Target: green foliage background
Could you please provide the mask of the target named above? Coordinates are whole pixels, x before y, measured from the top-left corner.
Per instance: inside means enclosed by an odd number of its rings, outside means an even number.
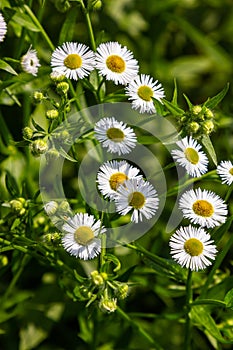
[[[128,298],[120,302],[121,310],[111,314],[103,314],[92,305],[87,309],[84,302],[73,302],[69,294],[74,285],[55,262],[56,255],[48,264],[42,253],[34,256],[25,255],[22,251],[5,249],[4,254],[10,263],[1,260],[0,279],[0,348],[6,350],[57,350],[76,349],[80,350],[171,349],[182,349],[185,319],[182,312],[185,296],[184,280],[177,278],[171,279],[166,268],[145,253],[124,248],[117,248],[113,251],[120,259],[122,266],[119,278],[129,280],[131,284]],[[103,0],[102,9],[91,12],[91,18],[97,44],[106,41],[117,41],[129,48],[139,62],[141,72],[152,76],[163,84],[167,99],[171,100],[174,88],[174,78],[177,82],[179,106],[188,109],[182,93],[188,96],[193,104],[200,104],[223,89],[227,82],[231,82],[228,94],[214,112],[219,128],[211,137],[219,161],[232,158],[233,140],[232,136],[233,126],[232,118],[233,108],[232,92],[233,54],[233,8],[231,0]],[[28,125],[32,117],[43,125],[45,110],[43,106],[35,106],[32,99],[33,91],[49,88],[50,61],[52,50],[41,35],[38,29],[22,9],[24,4],[30,7],[49,36],[55,47],[65,41],[75,41],[90,44],[86,23],[82,12],[73,1],[68,2],[72,8],[62,11],[62,1],[42,0],[34,1],[0,0],[0,8],[7,21],[11,21],[6,40],[0,45],[0,57],[20,74],[14,76],[0,65],[0,106],[1,137],[0,144],[1,154],[0,177],[1,203],[9,201],[12,197],[5,183],[6,173],[14,175],[12,187],[22,189],[27,198],[32,198],[38,190],[38,173],[39,161],[30,155],[28,149],[14,147],[13,141],[22,141],[22,128]],[[197,327],[193,328],[192,349],[231,349],[233,336],[232,292],[228,297],[228,309],[211,305],[197,305],[192,309],[191,318]],[[138,242],[152,253],[169,259],[168,236],[163,233],[168,214],[174,203],[172,196],[158,224]],[[233,284],[232,269],[232,247],[217,270],[206,298],[223,301]],[[17,60],[27,51],[30,44],[37,49],[41,63],[40,74],[35,78],[21,71]],[[47,222],[40,224],[43,208],[32,208],[32,226],[25,224],[25,231],[32,229],[35,240],[48,231]],[[59,257],[82,275],[88,275],[96,266],[91,262],[78,262],[60,250]],[[64,174],[68,193],[77,194],[77,188],[72,176],[72,167],[66,163]],[[203,282],[207,277],[206,272],[194,273],[194,294],[198,295]],[[219,195],[224,195],[226,188],[208,178],[205,187],[217,191]],[[223,250],[232,235],[229,221],[224,229],[229,231],[220,242],[219,250]],[[164,152],[157,157],[165,165],[170,156]],[[8,235],[8,226],[1,220],[1,233]],[[0,210],[2,218],[8,213],[3,205]],[[172,169],[167,178],[172,183],[173,176]],[[88,101],[90,105],[96,103],[90,97]],[[110,85],[109,90],[114,92],[115,87]],[[180,269],[177,273],[186,274]],[[19,224],[16,220],[14,229]]]

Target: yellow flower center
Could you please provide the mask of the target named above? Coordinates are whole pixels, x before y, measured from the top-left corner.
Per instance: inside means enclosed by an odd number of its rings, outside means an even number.
[[[81,67],[82,63],[82,58],[77,54],[69,54],[64,60],[64,64],[67,68],[72,69],[76,69]]]
[[[233,177],[233,169],[232,167],[229,171],[229,172]]]
[[[145,101],[147,101],[147,102],[151,101],[151,97],[153,97],[153,91],[149,86],[143,85],[145,86],[140,86],[138,89],[137,93],[139,97]]]
[[[145,196],[140,192],[136,192],[138,191],[131,193],[128,199],[129,205],[133,207],[135,209],[140,209],[144,206],[145,202]]]
[[[112,127],[113,128],[109,128],[106,133],[108,138],[111,140],[113,140],[115,142],[122,142],[124,139],[125,135],[123,131],[121,129]]]
[[[111,176],[109,181],[111,189],[113,189],[115,192],[119,186],[120,185],[124,183],[124,181],[128,179],[127,175],[126,175],[123,173],[117,172],[119,173],[116,173],[112,175]]]
[[[210,217],[212,216],[214,212],[214,208],[213,208],[212,204],[205,200],[198,200],[193,204],[192,208],[195,214],[196,214],[203,217]]]
[[[111,55],[107,58],[106,63],[106,64],[109,70],[116,73],[121,73],[125,71],[125,62],[120,56],[116,55]]]
[[[88,226],[80,226],[75,232],[74,234],[74,238],[77,243],[81,245],[86,245],[94,238],[94,234],[92,229]]]
[[[204,248],[203,243],[199,240],[195,238],[189,238],[184,244],[184,248],[186,252],[187,253],[192,256],[200,256],[198,255],[202,254]]]
[[[186,158],[190,163],[194,164],[194,165],[198,163],[199,159],[199,157],[198,153],[195,149],[191,148],[190,149],[189,147],[185,149],[184,153]]]

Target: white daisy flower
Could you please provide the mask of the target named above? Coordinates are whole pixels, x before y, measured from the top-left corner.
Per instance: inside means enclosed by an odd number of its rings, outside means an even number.
[[[53,53],[51,59],[51,65],[53,70],[62,75],[65,75],[67,78],[76,80],[81,79],[89,75],[90,72],[94,69],[95,65],[95,56],[93,52],[85,45],[80,43],[72,42],[65,42],[61,47],[57,47]]]
[[[180,166],[184,167],[189,175],[195,177],[200,177],[208,170],[207,165],[208,167],[208,159],[204,152],[200,150],[202,149],[202,148],[200,144],[198,144],[196,140],[195,140],[191,137],[186,137],[181,140],[175,143],[180,147],[180,150],[172,150],[171,153],[174,159]]]
[[[172,235],[170,239],[169,244],[171,248],[171,252],[172,258],[176,261],[183,267],[188,268],[193,271],[197,271],[203,269],[212,264],[210,260],[214,260],[217,252],[216,246],[208,233],[201,227],[197,228],[190,225],[186,227],[181,227]]]
[[[192,223],[200,225],[204,227],[211,228],[220,225],[226,221],[226,217],[228,213],[227,206],[223,200],[217,195],[214,192],[197,188],[199,189],[193,190],[189,190],[184,193],[181,197],[179,201],[179,207],[182,211],[184,217],[189,219]]]
[[[7,25],[3,16],[1,12],[0,15],[0,42],[3,42],[7,31]]]
[[[38,70],[38,69],[40,66],[39,60],[37,56],[37,51],[30,48],[29,49],[26,54],[22,56],[21,60],[21,64],[22,68],[25,72],[34,75],[32,76],[37,76]]]
[[[128,153],[136,146],[137,140],[136,136],[132,128],[128,127],[125,123],[117,121],[113,116],[109,118],[104,118],[100,120],[96,123],[94,128],[95,134],[96,139],[102,143],[103,147],[108,148],[107,151],[114,153],[118,153],[119,155]]]
[[[154,188],[150,183],[141,179],[133,178],[125,181],[123,185],[120,185],[117,191],[117,196],[115,197],[116,211],[120,213],[121,215],[125,215],[132,210],[131,221],[138,223],[138,221],[143,221],[143,215],[146,219],[150,219],[156,212],[158,208],[159,202],[156,190]]]
[[[228,184],[226,185],[231,185],[233,182],[233,165],[231,161],[221,161],[219,165],[217,167],[217,172],[218,174],[222,180],[222,182]]]
[[[143,177],[139,174],[140,170],[126,162],[125,160],[119,161],[114,160],[112,161],[108,161],[101,166],[97,174],[97,178],[98,188],[103,195],[107,198],[109,197],[112,201],[115,198],[118,187],[122,184],[129,179]]]
[[[133,81],[129,82],[129,84],[125,89],[126,95],[130,97],[128,99],[132,101],[132,108],[139,111],[139,113],[155,113],[156,111],[155,106],[154,108],[153,98],[157,100],[162,103],[161,99],[165,97],[164,89],[160,83],[158,83],[158,80],[154,81],[153,78],[148,75],[143,74],[136,77]]]
[[[137,60],[133,58],[132,52],[128,50],[126,46],[122,47],[118,42],[109,42],[105,43],[101,43],[97,49],[96,56],[96,67],[99,71],[101,75],[105,77],[108,80],[112,80],[116,84],[122,84],[124,85],[130,82],[138,73],[139,68]]]
[[[100,253],[101,249],[101,240],[98,236],[106,231],[105,227],[101,227],[101,220],[95,220],[94,216],[90,215],[86,213],[78,213],[72,218],[68,219],[67,223],[63,225],[62,229],[66,232],[62,239],[62,243],[64,248],[72,255],[81,259],[87,260],[96,257]]]

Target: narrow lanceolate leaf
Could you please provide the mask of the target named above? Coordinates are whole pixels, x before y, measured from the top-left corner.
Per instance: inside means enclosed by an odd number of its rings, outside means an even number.
[[[188,105],[190,112],[192,110],[193,106],[193,105],[189,99],[184,93],[183,95]]]
[[[62,43],[67,42],[72,41],[75,28],[75,24],[78,12],[71,9],[68,13],[62,27],[60,34],[59,40],[59,44],[64,44]]]
[[[67,153],[66,152],[62,147],[60,147],[59,152],[61,156],[68,160],[72,162],[77,162],[77,160],[75,159]]]
[[[171,102],[167,101],[168,100],[163,99],[163,103],[169,112],[175,116],[179,116],[184,114],[184,111],[179,107]]]
[[[6,71],[11,74],[16,75],[17,75],[17,73],[9,64],[2,60],[0,60],[0,69]]]
[[[229,308],[233,309],[233,287],[232,289],[228,291],[224,299],[225,303],[226,303],[226,307]]]
[[[208,99],[204,104],[204,106],[206,106],[208,108],[212,109],[216,107],[221,101],[225,96],[229,88],[229,83],[227,83],[227,84],[222,91],[217,94],[217,95],[213,97]]]
[[[211,141],[210,137],[208,135],[204,135],[202,138],[202,143],[206,150],[209,156],[213,162],[216,167],[217,165],[217,157],[215,151],[215,150]]]
[[[16,197],[20,195],[20,193],[18,185],[15,179],[10,173],[10,172],[7,171],[6,174],[5,181],[7,189],[11,195],[12,197]]]
[[[206,333],[210,335],[222,343],[228,344],[232,343],[232,340],[224,338],[221,333],[217,325],[214,320],[211,316],[209,312],[208,306],[205,306],[197,305],[192,307],[190,314],[191,319],[196,326],[202,330],[204,329]]]

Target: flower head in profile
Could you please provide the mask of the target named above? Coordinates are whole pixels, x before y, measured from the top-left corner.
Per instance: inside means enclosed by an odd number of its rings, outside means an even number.
[[[200,144],[198,144],[196,140],[195,140],[191,137],[186,137],[181,140],[177,142],[176,141],[177,146],[181,149],[172,150],[171,153],[174,159],[180,166],[184,167],[189,175],[195,177],[199,177],[207,171],[208,162],[208,158],[207,157],[203,151],[201,151],[202,148]]]
[[[133,58],[132,52],[128,50],[126,46],[122,47],[118,42],[109,42],[105,43],[101,43],[97,49],[96,56],[96,67],[99,71],[99,73],[107,79],[112,81],[116,84],[121,84],[125,85],[131,81],[138,73],[139,68],[137,60]]]
[[[161,99],[165,97],[164,90],[162,86],[158,81],[154,81],[153,78],[148,75],[143,74],[136,77],[133,81],[129,82],[129,84],[125,89],[126,94],[131,102],[132,100],[132,108],[139,111],[139,113],[155,113],[156,111],[155,106],[154,108],[153,98],[161,102]]]
[[[123,185],[120,185],[117,191],[117,195],[115,199],[116,211],[122,215],[126,215],[127,213],[132,211],[131,220],[133,222],[138,223],[138,221],[143,221],[143,215],[146,219],[150,219],[156,212],[158,208],[159,202],[156,190],[154,188],[148,181],[145,181],[141,178],[133,178],[125,181]]]
[[[217,167],[217,172],[220,177],[222,181],[222,183],[225,183],[230,186],[233,182],[233,165],[231,161],[221,161],[219,165]]]
[[[68,219],[67,223],[63,225],[62,229],[65,233],[62,239],[62,244],[65,249],[72,255],[81,259],[87,260],[96,257],[100,253],[101,249],[101,240],[97,237],[106,231],[105,227],[101,227],[101,221],[99,220],[96,221],[93,215],[89,215],[86,213],[78,213],[72,218]]]
[[[108,161],[103,164],[100,168],[97,174],[97,180],[98,188],[103,195],[107,198],[114,199],[116,195],[116,192],[119,186],[129,179],[141,177],[141,175],[138,175],[140,171],[138,168],[134,167],[124,160],[120,161],[112,160],[114,161]]]
[[[21,57],[21,66],[24,72],[25,71],[27,73],[34,75],[32,76],[37,76],[38,70],[38,69],[40,66],[39,60],[37,56],[37,51],[30,48],[29,49],[26,54]]]
[[[188,268],[193,271],[196,271],[204,269],[212,264],[212,262],[215,258],[217,251],[216,246],[208,233],[201,227],[197,228],[190,225],[186,227],[181,227],[172,235],[170,239],[169,244],[171,248],[171,254],[173,259],[179,264],[183,267]]]
[[[3,16],[1,12],[0,15],[0,42],[3,42],[7,31],[7,25]]]
[[[96,139],[102,143],[103,147],[107,148],[107,151],[114,153],[118,153],[119,155],[124,154],[130,153],[132,149],[136,146],[137,140],[136,136],[132,128],[128,127],[125,123],[117,121],[113,116],[109,118],[104,118],[100,120],[96,123],[94,128],[95,134]]]
[[[72,42],[65,42],[61,47],[57,47],[52,54],[51,61],[52,70],[57,72],[55,73],[58,74],[63,75],[67,78],[75,80],[82,79],[90,74],[90,72],[94,69],[95,65],[95,56],[93,52],[85,45],[80,43]]]
[[[199,189],[193,190],[189,190],[184,193],[181,197],[179,201],[179,207],[182,211],[185,218],[189,219],[192,223],[197,224],[203,227],[212,228],[220,225],[226,221],[226,217],[228,212],[226,203],[217,195],[214,192],[197,188]]]

